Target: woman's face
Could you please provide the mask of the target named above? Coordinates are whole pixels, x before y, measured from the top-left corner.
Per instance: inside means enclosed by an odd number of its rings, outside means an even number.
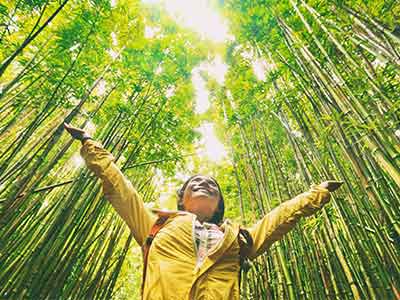
[[[217,209],[220,196],[219,190],[217,185],[213,179],[207,176],[198,175],[191,179],[186,187],[184,191],[183,200],[183,205],[185,210],[194,214],[196,214],[200,222],[207,221],[211,219]]]

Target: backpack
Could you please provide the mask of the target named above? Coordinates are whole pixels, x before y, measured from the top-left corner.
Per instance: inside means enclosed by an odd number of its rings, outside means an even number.
[[[142,247],[143,259],[144,266],[143,267],[142,283],[141,287],[142,295],[143,293],[145,280],[146,276],[148,256],[151,245],[154,239],[157,234],[163,227],[168,219],[173,215],[180,214],[185,214],[181,212],[173,212],[161,211],[157,210],[158,218],[152,227],[149,234],[144,243]],[[240,288],[242,272],[247,272],[251,266],[249,261],[248,256],[250,250],[253,245],[253,240],[249,232],[245,229],[239,227],[238,241],[240,249],[239,252],[240,261],[239,282],[239,286]]]

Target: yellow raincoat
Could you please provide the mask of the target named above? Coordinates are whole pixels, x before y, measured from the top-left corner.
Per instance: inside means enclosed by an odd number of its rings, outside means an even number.
[[[155,238],[148,254],[147,274],[145,280],[143,294],[143,300],[182,300],[193,299],[200,300],[239,299],[239,285],[238,274],[240,266],[239,261],[239,246],[238,239],[239,225],[226,220],[221,227],[224,234],[223,238],[206,258],[199,268],[195,268],[196,264],[195,242],[193,234],[195,215],[190,213],[172,215]],[[102,180],[104,195],[127,224],[139,245],[143,245],[157,217],[145,208],[142,200],[130,182],[124,176],[114,162],[114,158],[111,153],[104,149],[100,143],[92,140],[86,140],[81,149],[81,154],[89,168]],[[303,216],[308,216],[321,209],[324,204],[329,201],[330,195],[328,190],[319,186],[313,185],[309,191],[283,203],[271,211],[252,227],[248,229],[254,241],[250,256],[251,260],[266,251],[272,243],[282,238],[296,223]]]

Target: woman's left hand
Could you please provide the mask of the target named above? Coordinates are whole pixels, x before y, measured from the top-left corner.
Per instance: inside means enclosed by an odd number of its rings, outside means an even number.
[[[332,192],[338,189],[344,182],[343,181],[339,181],[329,180],[321,183],[320,186],[329,190],[329,192]]]

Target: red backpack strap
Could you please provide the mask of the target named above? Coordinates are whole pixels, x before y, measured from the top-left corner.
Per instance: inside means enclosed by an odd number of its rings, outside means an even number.
[[[152,212],[158,215],[158,218],[152,227],[149,234],[144,243],[142,246],[143,260],[144,265],[143,267],[142,284],[141,288],[142,294],[143,296],[144,285],[146,276],[147,268],[148,256],[150,248],[151,245],[154,239],[157,234],[163,227],[168,219],[173,216],[186,214],[185,212],[179,211],[166,211],[157,209],[153,209]]]
[[[162,228],[170,216],[171,215],[165,214],[159,214],[158,218],[152,227],[150,233],[146,239],[145,242],[142,247],[143,259],[144,266],[143,267],[142,284],[141,289],[143,295],[144,284],[145,282],[147,268],[148,254],[153,240],[157,234]]]

